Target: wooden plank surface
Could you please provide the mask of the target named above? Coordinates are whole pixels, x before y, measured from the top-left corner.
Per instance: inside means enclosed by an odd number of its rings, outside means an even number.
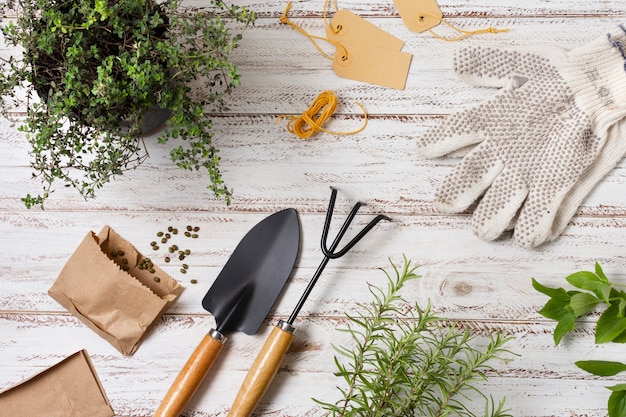
[[[199,303],[243,235],[264,216],[289,206],[298,210],[302,226],[302,247],[292,279],[257,336],[233,333],[222,356],[185,413],[186,417],[224,416],[247,370],[274,323],[288,315],[321,260],[320,237],[332,184],[340,190],[331,235],[357,200],[366,202],[354,225],[361,228],[374,214],[387,213],[393,221],[381,223],[345,257],[331,261],[296,322],[297,335],[272,387],[254,414],[282,417],[325,415],[310,397],[328,400],[337,396],[332,345],[349,342],[337,329],[345,324],[344,314],[370,299],[366,283],[384,285],[389,259],[400,264],[404,255],[418,265],[421,278],[410,283],[403,293],[408,306],[430,302],[435,313],[472,331],[480,344],[488,333],[498,330],[514,337],[508,347],[515,354],[510,361],[493,363],[496,370],[481,387],[496,398],[504,396],[516,417],[605,416],[609,391],[603,387],[623,382],[619,376],[603,379],[592,377],[572,365],[578,359],[626,360],[622,346],[593,344],[594,315],[557,348],[552,339],[554,324],[537,314],[546,299],[531,288],[532,276],[548,285],[563,285],[565,275],[601,262],[608,276],[626,283],[626,164],[622,161],[586,199],[560,239],[534,250],[520,249],[508,235],[495,242],[482,242],[470,232],[471,212],[444,216],[431,206],[433,190],[459,160],[452,157],[426,161],[415,155],[415,139],[445,116],[490,96],[494,91],[462,83],[451,70],[453,49],[468,45],[530,47],[546,53],[552,47],[570,48],[605,34],[626,18],[624,1],[512,0],[449,1],[440,3],[443,14],[458,26],[468,30],[489,26],[510,28],[509,33],[475,36],[454,44],[407,31],[392,2],[353,0],[338,3],[405,41],[403,50],[414,55],[405,90],[395,90],[335,77],[329,63],[303,35],[278,22],[286,2],[237,1],[259,11],[258,22],[246,31],[241,48],[232,55],[242,71],[242,84],[229,99],[225,113],[213,115],[215,138],[226,183],[235,190],[230,207],[208,195],[205,176],[173,168],[168,155],[170,146],[148,140],[149,161],[100,190],[95,200],[84,201],[71,190],[58,189],[43,210],[25,208],[19,198],[39,190],[37,181],[31,179],[27,139],[6,121],[0,121],[0,305],[0,391],[84,348],[89,352],[117,417],[150,417],[193,348],[215,322]],[[46,293],[79,243],[90,230],[96,231],[108,224],[185,285],[182,296],[155,327],[134,355],[126,358],[50,298]],[[370,115],[366,130],[350,137],[321,134],[306,142],[290,135],[276,115],[299,115],[323,90],[334,90],[341,104],[327,128],[340,131],[355,130],[363,121],[357,100]],[[166,265],[149,244],[160,229],[191,224],[201,227],[199,239],[186,242],[191,250],[189,274],[181,275],[176,265]],[[322,2],[294,2],[290,18],[312,34],[323,34]],[[205,0],[189,0],[189,4],[201,6]]]

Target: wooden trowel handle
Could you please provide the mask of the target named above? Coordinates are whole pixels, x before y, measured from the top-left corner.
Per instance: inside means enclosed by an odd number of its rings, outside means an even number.
[[[280,365],[285,355],[291,344],[295,328],[282,320],[272,331],[247,374],[228,414],[228,417],[249,417],[263,396],[277,372]]]
[[[176,378],[156,412],[154,417],[178,417],[199,386],[218,356],[223,346],[225,337],[215,330],[213,330],[205,335],[184,366]]]

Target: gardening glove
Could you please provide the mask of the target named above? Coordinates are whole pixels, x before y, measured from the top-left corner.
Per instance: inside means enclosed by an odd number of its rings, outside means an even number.
[[[474,234],[485,240],[495,240],[512,224],[517,242],[524,247],[534,247],[556,237],[552,227],[558,211],[560,216],[558,224],[562,232],[564,217],[573,215],[577,207],[561,207],[564,202],[569,205],[580,204],[582,191],[588,192],[599,179],[594,179],[602,172],[608,172],[623,155],[609,155],[601,153],[609,137],[609,129],[626,116],[626,58],[625,53],[626,29],[621,25],[619,30],[583,46],[571,50],[555,49],[544,55],[528,52],[477,47],[459,49],[454,58],[455,70],[461,78],[475,85],[500,88],[495,96],[483,103],[450,116],[439,125],[425,133],[418,141],[418,152],[425,157],[435,158],[471,145],[477,144],[441,183],[435,195],[434,205],[443,212],[454,213],[462,212],[480,198],[472,218]],[[581,191],[566,198],[578,181],[582,185]],[[619,135],[613,135],[610,140],[620,140]],[[593,180],[585,179],[592,174]],[[600,156],[606,160],[596,161]]]
[[[546,241],[552,240],[558,237],[565,228],[570,220],[574,215],[584,199],[600,180],[609,173],[614,166],[621,160],[626,153],[626,118],[609,128],[607,141],[599,156],[587,170],[586,175],[583,175],[566,196],[558,210]]]

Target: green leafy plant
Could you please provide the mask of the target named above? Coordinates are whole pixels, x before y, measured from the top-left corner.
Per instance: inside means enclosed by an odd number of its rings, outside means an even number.
[[[171,159],[180,168],[188,170],[205,170],[208,174],[209,190],[229,204],[232,191],[225,186],[220,173],[218,151],[212,144],[213,133],[210,113],[223,106],[225,96],[241,83],[236,65],[229,61],[230,54],[238,45],[243,35],[231,33],[230,23],[235,22],[244,27],[255,20],[255,14],[244,7],[228,6],[220,0],[213,0],[208,8],[184,8],[178,0],[9,0],[1,3],[4,16],[17,15],[2,27],[2,33],[7,44],[22,48],[23,54],[0,59],[0,89],[2,115],[20,124],[20,130],[26,133],[31,146],[33,175],[43,182],[43,191],[37,196],[28,195],[23,199],[27,207],[42,205],[58,183],[77,189],[84,198],[93,198],[97,190],[116,176],[141,164],[148,156],[145,144],[146,121],[155,114],[170,117],[157,142],[164,143],[173,138],[181,138],[183,143],[171,150]],[[203,91],[201,99],[193,94],[191,83]],[[26,112],[26,119],[19,117],[20,112]]]
[[[545,317],[557,321],[554,336],[555,345],[559,344],[567,333],[575,329],[577,320],[600,308],[604,308],[596,324],[595,331],[595,343],[599,344],[611,342],[618,343],[626,343],[626,293],[621,289],[623,285],[610,281],[606,276],[600,264],[596,263],[594,272],[588,271],[580,271],[565,277],[566,281],[577,289],[569,290],[561,288],[552,288],[543,285],[533,278],[531,283],[535,289],[550,298],[539,313]],[[600,376],[613,376],[626,370],[626,365],[620,362],[610,361],[591,360],[574,362],[578,367],[590,373]],[[619,384],[607,388],[612,391],[608,401],[608,409],[609,417],[626,417],[626,384]]]
[[[476,392],[485,399],[484,416],[508,416],[504,398],[496,405],[492,397],[487,397],[476,385],[476,381],[486,381],[488,372],[494,371],[488,362],[493,359],[503,359],[504,354],[509,352],[502,347],[509,339],[498,333],[490,336],[490,341],[484,351],[472,347],[474,339],[469,330],[459,331],[454,324],[448,328],[445,321],[435,316],[428,305],[423,309],[415,305],[415,313],[408,315],[403,307],[404,300],[397,294],[407,282],[418,277],[405,257],[403,269],[399,269],[392,263],[393,275],[385,271],[388,281],[386,289],[370,285],[369,290],[374,299],[369,304],[358,304],[360,311],[354,315],[347,315],[349,323],[347,328],[339,330],[350,335],[354,347],[334,346],[339,356],[335,356],[335,363],[338,369],[335,375],[341,377],[344,386],[339,388],[341,399],[334,404],[315,399],[331,416],[357,416],[361,417],[388,416],[475,416],[468,406],[472,401],[468,396],[469,392]]]

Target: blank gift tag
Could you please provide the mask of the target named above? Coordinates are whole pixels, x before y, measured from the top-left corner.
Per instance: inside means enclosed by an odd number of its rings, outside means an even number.
[[[355,41],[380,47],[396,50],[401,50],[404,45],[404,41],[394,36],[347,10],[338,10],[326,28],[326,32],[328,39],[341,43]]]
[[[363,82],[399,89],[404,89],[410,66],[412,55],[405,52],[377,46],[357,41],[345,41],[341,43],[342,48],[337,48],[334,56],[332,68],[338,76]]]
[[[443,15],[436,1],[437,0],[394,0],[394,3],[405,25],[410,30],[419,33],[426,31],[440,24],[443,18]]]

